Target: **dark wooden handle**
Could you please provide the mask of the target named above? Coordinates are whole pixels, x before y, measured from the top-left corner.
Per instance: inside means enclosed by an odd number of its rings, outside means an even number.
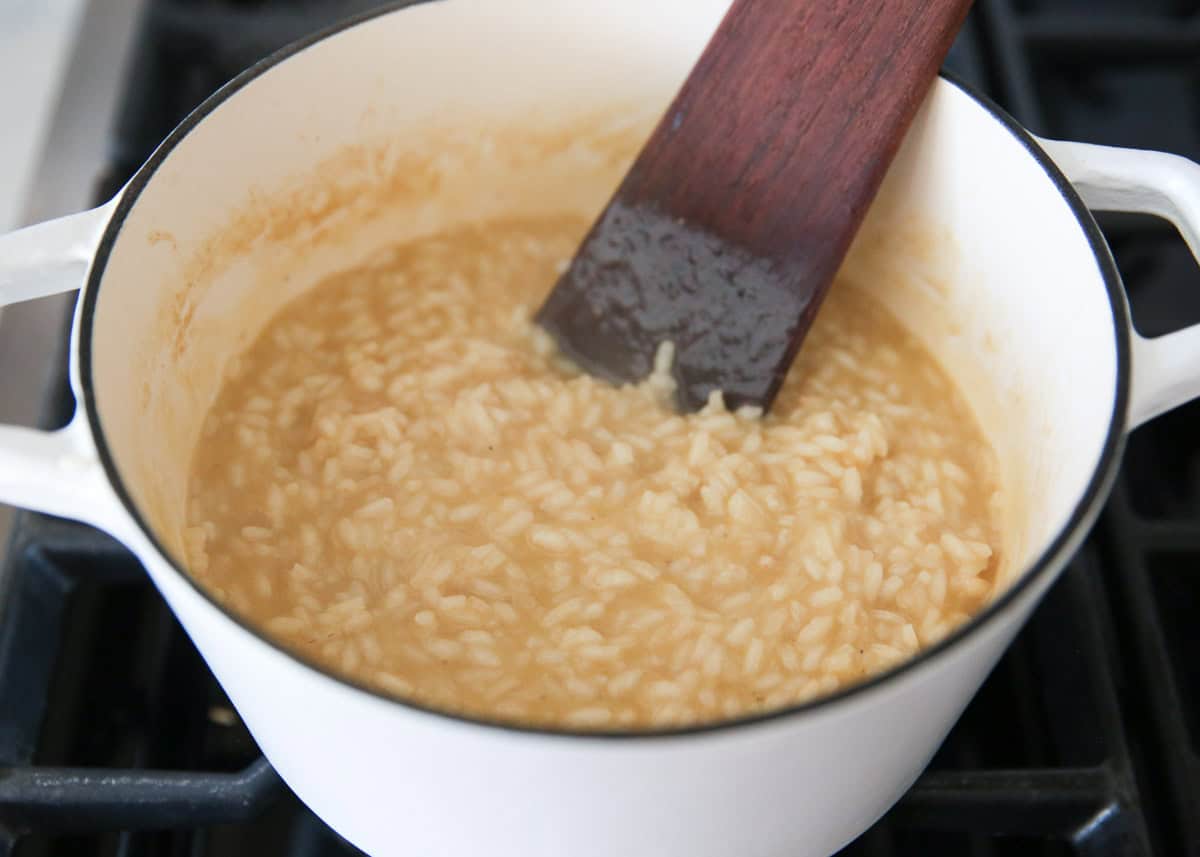
[[[970,5],[970,0],[736,0],[682,89],[537,317],[569,356],[590,372],[619,381],[638,380],[649,371],[656,345],[670,340],[676,347],[675,376],[683,409],[700,408],[712,390],[724,390],[727,405],[770,405],[877,190]]]
[[[968,11],[971,0],[736,0],[617,194],[626,205],[646,202],[766,259],[824,257],[828,253],[806,251],[806,245],[850,240],[855,230],[841,228],[847,221],[860,222]]]

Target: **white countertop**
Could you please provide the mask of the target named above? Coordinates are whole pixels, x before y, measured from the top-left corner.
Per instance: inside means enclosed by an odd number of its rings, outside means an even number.
[[[83,209],[96,202],[97,183],[111,150],[112,124],[144,0],[0,0],[0,232]],[[0,423],[36,425],[46,389],[55,381],[55,357],[72,304],[72,295],[58,295],[11,307],[0,315]],[[6,543],[12,511],[0,504],[0,543]]]
[[[0,230],[8,230],[24,223],[26,206],[75,44],[87,0],[0,0]]]

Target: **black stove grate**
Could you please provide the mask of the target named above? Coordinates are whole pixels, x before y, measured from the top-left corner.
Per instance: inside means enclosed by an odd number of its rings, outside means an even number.
[[[848,857],[1059,855],[1154,857],[1200,854],[1200,666],[1194,657],[1200,605],[1200,406],[1192,404],[1134,434],[1114,495],[1094,533],[982,690],[920,781],[891,813],[843,853]],[[0,856],[119,855],[356,854],[295,799],[265,762],[209,672],[132,557],[109,538],[80,525],[23,513],[0,573]],[[1171,150],[1200,160],[1200,10],[1199,0],[980,0],[947,63],[961,78],[990,94],[1036,132],[1057,137]],[[186,111],[245,66],[298,36],[374,3],[265,0],[156,0],[149,5],[100,198],[115,191]],[[1127,283],[1137,327],[1150,336],[1200,321],[1195,265],[1173,229],[1149,217],[1110,216],[1101,220]],[[62,425],[73,407],[64,382],[47,393],[45,425]]]

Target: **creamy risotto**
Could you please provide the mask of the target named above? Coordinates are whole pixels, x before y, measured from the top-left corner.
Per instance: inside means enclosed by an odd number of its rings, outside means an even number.
[[[284,309],[234,366],[205,424],[191,473],[186,552],[194,574],[226,604],[298,652],[366,685],[440,708],[537,724],[606,729],[684,724],[744,715],[812,699],[885,669],[942,637],[986,603],[996,578],[999,516],[994,458],[964,401],[931,356],[881,307],[843,282],[835,285],[770,415],[727,411],[717,394],[699,414],[680,416],[670,406],[669,348],[660,349],[658,371],[638,387],[616,388],[573,370],[529,321],[588,225],[574,220],[494,222],[406,244],[320,285]]]

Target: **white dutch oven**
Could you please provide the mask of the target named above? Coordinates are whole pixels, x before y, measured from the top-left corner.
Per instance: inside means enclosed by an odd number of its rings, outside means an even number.
[[[1170,155],[1036,140],[999,111],[952,81],[937,82],[845,269],[906,319],[963,385],[998,451],[1009,500],[1004,586],[983,614],[909,663],[822,701],[752,719],[656,734],[588,736],[506,726],[432,712],[337,679],[272,643],[197,588],[182,570],[179,547],[186,472],[197,428],[228,361],[287,299],[387,242],[499,211],[598,211],[657,112],[662,111],[724,12],[721,0],[450,0],[377,14],[284,51],[234,81],[186,119],[112,203],[0,238],[0,305],[82,286],[72,335],[70,381],[81,407],[69,427],[52,433],[0,427],[0,500],[101,526],[135,551],[217,675],[265,753],[295,792],[345,837],[372,854],[612,857],[827,855],[868,827],[912,782],[1092,523],[1111,484],[1127,430],[1200,393],[1200,329],[1147,341],[1134,334],[1113,262],[1085,206],[1162,214],[1200,250],[1200,166]]]

